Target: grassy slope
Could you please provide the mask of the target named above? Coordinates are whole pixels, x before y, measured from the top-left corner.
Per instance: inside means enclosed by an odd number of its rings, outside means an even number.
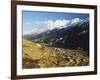
[[[58,67],[73,66],[84,66],[89,64],[89,60],[86,52],[79,50],[74,50],[66,49],[58,48],[48,47],[43,44],[39,43],[32,42],[28,40],[24,39],[23,40],[23,68],[39,68],[54,67]]]

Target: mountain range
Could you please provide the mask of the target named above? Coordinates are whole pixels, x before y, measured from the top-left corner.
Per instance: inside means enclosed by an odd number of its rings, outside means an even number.
[[[72,19],[65,27],[61,26],[61,28],[53,28],[55,29],[45,31],[38,34],[29,34],[23,35],[23,38],[25,38],[34,42],[44,43],[46,45],[51,47],[55,47],[69,49],[80,49],[89,53],[89,21],[88,19],[84,20],[78,19],[80,18],[74,18],[76,19]]]

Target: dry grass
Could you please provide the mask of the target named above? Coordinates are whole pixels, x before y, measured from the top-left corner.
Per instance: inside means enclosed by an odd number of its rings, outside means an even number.
[[[29,41],[30,40],[23,39],[23,68],[40,68],[55,67],[62,67],[77,66],[85,66],[89,65],[89,59],[86,52],[85,52],[81,50],[74,50],[66,49],[58,48],[48,47],[41,43],[37,43]]]

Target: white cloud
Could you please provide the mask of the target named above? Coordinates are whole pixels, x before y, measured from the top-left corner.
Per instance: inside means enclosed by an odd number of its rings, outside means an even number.
[[[74,25],[82,21],[84,21],[78,18],[74,18],[76,19],[67,20],[63,19],[64,20],[59,19],[54,21],[55,20],[51,20],[43,21],[36,22],[33,24],[36,24],[35,29],[33,26],[33,29],[31,31],[25,32],[24,31],[23,35],[38,34],[49,30],[52,30],[56,28],[64,28],[69,26]],[[37,27],[36,28],[36,26],[37,26]],[[38,28],[38,26],[39,26],[39,27]]]
[[[44,23],[48,23],[47,24],[48,29],[53,30],[51,29],[58,28],[62,28],[67,27],[67,24],[69,24],[70,20],[66,20],[65,19],[61,20],[55,20],[57,21],[49,20]]]
[[[34,28],[33,30],[25,32],[23,32],[23,35],[27,35],[36,34],[38,32],[38,28]]]
[[[35,28],[30,31],[24,32],[23,31],[23,35],[31,35],[31,34],[35,35],[43,32],[47,30],[48,29],[42,28],[44,29]]]

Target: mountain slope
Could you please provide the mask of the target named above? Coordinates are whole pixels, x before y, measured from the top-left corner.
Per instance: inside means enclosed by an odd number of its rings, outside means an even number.
[[[37,35],[32,35],[24,36],[24,38],[26,38],[34,42],[34,41],[43,43],[50,47],[51,45],[51,47],[55,47],[69,49],[81,49],[88,52],[89,54],[89,20],[86,20],[82,21],[78,19],[74,20],[71,26],[63,28],[60,29],[56,28],[50,31],[47,31]],[[78,23],[75,23],[76,22]]]
[[[87,66],[89,63],[89,59],[87,53],[87,52],[80,50],[69,49],[57,48],[53,47],[49,47],[42,43],[29,41],[30,40],[23,39],[23,46],[22,44],[23,52],[23,59],[22,63],[23,63],[22,67],[25,68],[41,68],[56,67],[61,67],[76,66]]]

